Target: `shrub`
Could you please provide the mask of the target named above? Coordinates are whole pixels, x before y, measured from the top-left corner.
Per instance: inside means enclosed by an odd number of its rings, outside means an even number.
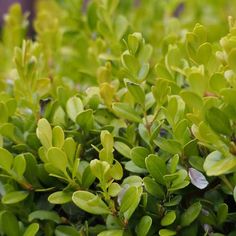
[[[34,40],[25,39],[28,25],[27,15],[22,14],[19,4],[13,5],[5,19],[0,46],[1,81],[0,86],[0,188],[1,199],[0,224],[0,235],[14,236],[53,235],[88,235],[111,236],[134,235],[142,236],[201,235],[236,235],[236,186],[236,122],[236,22],[229,16],[229,34],[227,28],[225,12],[228,1],[185,1],[131,1],[103,0],[91,1],[87,7],[79,0],[59,1],[42,1],[38,3],[34,26],[36,33]]]

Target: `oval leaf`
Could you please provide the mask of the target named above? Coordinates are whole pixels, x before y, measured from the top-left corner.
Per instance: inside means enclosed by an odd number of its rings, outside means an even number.
[[[164,181],[163,177],[166,173],[167,172],[165,162],[162,158],[156,155],[152,154],[150,154],[145,160],[147,169],[148,171],[155,179],[158,183],[163,184],[165,185],[165,181]]]
[[[208,184],[208,182],[203,174],[197,170],[193,168],[189,168],[189,169],[188,173],[192,184],[197,187],[197,188],[202,189],[206,188]]]
[[[53,211],[41,210],[36,210],[38,211],[33,211],[33,212],[29,214],[28,219],[30,222],[36,219],[43,220],[49,220],[59,224],[60,222],[61,224],[61,219],[57,213]]]
[[[67,101],[66,106],[66,110],[68,115],[71,120],[75,122],[77,115],[84,110],[83,108],[83,104],[80,98],[75,96],[72,97]]]
[[[145,236],[147,235],[152,224],[152,218],[149,216],[143,216],[139,222],[139,223],[136,229],[137,235],[138,236]]]
[[[48,158],[48,160],[53,166],[54,167],[62,171],[63,173],[64,171],[65,173],[68,162],[66,154],[60,149],[56,147],[53,147],[49,149],[47,154]]]
[[[102,215],[103,214],[109,214],[110,212],[109,208],[108,207],[102,200],[99,196],[93,194],[87,191],[78,191],[73,193],[72,199],[75,204],[83,210],[92,214]]]
[[[171,211],[167,212],[164,216],[161,221],[161,225],[163,226],[167,226],[172,224],[175,220],[176,219],[176,215],[175,211]]]
[[[33,223],[29,225],[23,235],[24,236],[35,236],[37,233],[39,229],[39,224],[37,223]]]
[[[215,107],[211,107],[206,113],[206,119],[211,128],[218,133],[226,135],[230,135],[232,132],[232,131],[229,119],[228,118],[221,110]]]
[[[10,171],[13,161],[13,157],[11,153],[7,150],[3,148],[0,147],[0,167],[5,170],[8,171]]]
[[[72,199],[72,193],[70,192],[59,191],[54,193],[53,193],[49,195],[48,200],[50,203],[55,204],[64,204],[70,202]]]
[[[29,194],[29,192],[25,191],[12,191],[14,192],[10,192],[6,194],[2,197],[2,203],[5,204],[13,204],[23,201]]]
[[[200,203],[201,202],[197,202],[195,203],[188,208],[181,216],[181,226],[183,226],[184,227],[189,225],[197,218],[201,211],[202,207]]]
[[[112,104],[112,108],[117,115],[118,116],[124,119],[135,122],[140,123],[142,122],[142,120],[138,113],[128,104],[124,103],[119,103],[117,102]]]
[[[43,118],[38,121],[38,125],[36,131],[37,136],[43,146],[47,149],[51,147],[52,147],[52,130],[50,125],[48,121],[44,118]]]

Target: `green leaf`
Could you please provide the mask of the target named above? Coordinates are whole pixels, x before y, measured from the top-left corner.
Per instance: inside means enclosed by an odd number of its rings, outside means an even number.
[[[129,24],[127,20],[124,16],[120,15],[119,14],[116,18],[114,28],[115,34],[117,38],[117,40],[120,40],[123,36],[125,33],[127,29]]]
[[[37,233],[39,229],[39,224],[37,223],[33,223],[29,225],[25,231],[23,235],[24,236],[35,236]]]
[[[68,137],[70,138],[66,138],[64,142],[63,150],[64,150],[67,156],[69,161],[72,164],[73,163],[76,151],[76,143],[72,137]]]
[[[189,225],[197,218],[201,211],[202,207],[203,206],[199,203],[201,202],[197,202],[193,204],[181,215],[181,226],[184,227],[185,227]]]
[[[171,236],[176,235],[176,232],[168,229],[163,229],[159,230],[159,235],[162,236]]]
[[[5,204],[14,204],[20,202],[24,200],[28,197],[29,193],[30,192],[24,191],[12,191],[14,192],[10,192],[6,194],[2,197],[2,203]]]
[[[108,9],[109,14],[111,14],[112,15],[118,6],[119,4],[119,0],[112,0],[110,1],[103,1],[106,6],[107,11]]]
[[[124,187],[126,184],[130,186],[132,186],[141,187],[143,182],[141,177],[136,175],[132,175],[128,177],[126,177],[123,181],[122,186]]]
[[[154,177],[157,182],[161,184],[165,185],[165,181],[164,181],[163,177],[166,173],[167,171],[165,161],[160,157],[156,155],[152,154],[151,154],[145,159],[146,167],[148,171],[151,175],[153,177]]]
[[[152,223],[152,218],[149,216],[143,216],[139,222],[139,223],[136,228],[136,230],[137,236],[144,236],[148,235],[148,233],[151,227]]]
[[[137,103],[138,103],[142,105],[144,105],[145,101],[145,94],[143,90],[140,85],[135,83],[128,80],[125,80],[125,83],[128,90],[131,94]]]
[[[165,60],[167,68],[171,69],[175,69],[175,68],[180,66],[181,60],[181,54],[180,50],[176,45],[174,46],[170,45],[168,51],[167,55],[166,56],[166,62]]]
[[[212,45],[210,43],[206,42],[202,44],[201,44],[198,49],[197,52],[197,58],[199,62],[203,64],[207,64],[209,61],[212,55]]]
[[[222,111],[215,107],[211,107],[206,113],[206,119],[211,128],[218,133],[226,135],[231,135],[232,131],[232,130],[229,119],[228,118]]]
[[[105,148],[103,148],[103,149],[99,151],[99,159],[102,161],[104,161],[110,164],[112,164],[114,158],[113,153],[113,151],[111,151]]]
[[[49,220],[54,222],[58,224],[62,223],[61,222],[61,219],[58,214],[54,211],[41,210],[37,210],[32,212],[31,212],[28,217],[29,222],[31,222],[31,221],[39,219],[40,220]]]
[[[101,84],[100,85],[100,94],[102,98],[103,99],[105,104],[109,107],[111,106],[113,99],[114,96],[116,91],[114,87],[110,84],[106,82],[105,82]]]
[[[177,166],[179,162],[179,155],[177,154],[175,155],[170,159],[169,164],[169,173],[172,174],[176,172]]]
[[[10,212],[6,211],[4,211],[1,216],[1,221],[3,232],[4,232],[6,236],[19,236],[21,235],[20,232],[18,221],[14,214]]]
[[[122,62],[124,66],[125,67],[131,72],[133,76],[136,76],[138,72],[139,68],[139,63],[137,59],[133,56],[129,54],[123,54],[122,57]]]
[[[109,187],[108,190],[108,194],[113,197],[117,196],[121,190],[121,186],[117,183],[113,182]]]
[[[59,126],[55,126],[52,131],[52,143],[54,147],[62,148],[64,144],[64,134],[63,129]]]
[[[211,153],[206,157],[203,167],[206,172],[208,176],[217,176],[231,172],[232,169],[235,168],[236,164],[236,160],[234,156],[224,157],[223,156],[219,151],[215,151]]]
[[[87,16],[88,25],[92,31],[93,30],[97,27],[96,26],[98,18],[97,16],[97,12],[96,9],[97,11],[96,3],[94,2],[92,2],[88,5]]]
[[[51,147],[52,147],[52,130],[50,125],[48,121],[44,118],[43,118],[38,121],[38,126],[36,130],[37,137],[38,137],[42,145],[47,149]]]
[[[234,200],[236,203],[236,187],[235,185],[233,193]]]
[[[222,224],[226,221],[228,214],[228,205],[224,203],[222,203],[218,206],[217,213],[217,225],[221,225]]]
[[[190,182],[187,179],[188,174],[186,170],[185,169],[181,169],[176,172],[177,173],[165,175],[164,178],[165,182],[167,183],[171,183],[171,185],[168,189],[168,191],[176,191],[176,190],[184,188],[189,185]]]
[[[100,181],[102,183],[106,182],[107,181],[107,177],[106,179],[109,169],[110,171],[110,165],[106,161],[102,161],[97,159],[95,159],[90,162],[90,168],[93,175],[97,177]]]
[[[65,126],[66,124],[66,120],[65,122],[66,116],[65,112],[61,106],[59,106],[55,111],[52,118],[52,123],[55,125]]]
[[[131,150],[130,155],[132,160],[138,167],[142,168],[146,168],[145,159],[150,153],[149,150],[143,147],[136,146],[138,147],[135,147]]]
[[[204,159],[202,157],[198,156],[190,156],[189,161],[189,162],[191,165],[193,167],[198,170],[202,172],[204,172],[203,166],[204,162]]]
[[[157,103],[158,107],[160,107],[166,102],[171,89],[170,90],[169,81],[165,79],[158,79],[155,86],[152,86],[152,92],[155,99]]]
[[[134,54],[136,53],[139,47],[140,39],[143,36],[139,33],[132,33],[134,34],[129,34],[128,37],[128,46],[131,53]]]
[[[83,210],[92,214],[98,215],[109,214],[110,212],[110,211],[108,207],[102,200],[99,196],[93,194],[87,191],[75,191],[72,197],[73,202],[80,208]]]
[[[66,170],[68,162],[66,154],[60,149],[56,147],[50,147],[47,153],[49,163],[53,165],[52,166],[60,170],[64,173],[66,172]]]
[[[110,235],[115,236],[123,236],[123,230],[116,229],[118,230],[110,230],[104,231],[98,234],[98,236],[112,236]]]
[[[140,70],[139,70],[137,78],[139,82],[140,82],[146,79],[147,76],[149,72],[149,67],[150,69],[149,63],[143,63],[141,66]]]
[[[55,232],[55,236],[79,236],[81,235],[76,228],[75,228],[71,226],[60,225],[56,227]]]
[[[8,110],[6,105],[2,102],[0,102],[0,111],[1,109],[0,118],[0,123],[4,123],[8,121]]]
[[[23,154],[19,154],[21,155],[18,155],[14,158],[13,167],[14,172],[16,173],[18,177],[22,177],[26,169],[26,163],[25,158]]]
[[[166,117],[171,126],[174,127],[182,118],[183,120],[185,109],[185,103],[181,97],[177,95],[173,95],[169,97],[169,99],[167,109],[164,109]]]
[[[110,134],[110,132],[106,130],[102,130],[100,135],[101,143],[104,148],[105,149],[109,152],[112,152],[113,150],[114,142],[112,134]]]
[[[76,117],[76,122],[81,128],[87,132],[88,132],[93,128],[94,124],[93,110],[92,109],[88,109],[88,110],[83,111],[79,113]]]
[[[114,178],[115,180],[119,180],[122,179],[123,175],[123,169],[120,163],[116,160],[115,159],[115,164],[111,167],[109,172],[113,179]]]
[[[50,203],[55,204],[64,204],[70,202],[72,198],[72,194],[71,192],[59,191],[57,192],[55,192],[49,195],[48,200]]]
[[[85,188],[89,188],[89,187],[94,181],[96,177],[92,174],[90,166],[88,165],[85,169],[82,176],[82,186]]]
[[[142,120],[139,114],[128,104],[124,103],[117,102],[112,104],[112,108],[116,114],[118,116],[124,119],[135,122],[140,123],[142,122]]]
[[[223,99],[226,104],[230,104],[230,105],[234,106],[236,102],[236,89],[230,88],[226,88],[222,89],[220,93],[223,97]]]
[[[16,99],[10,98],[12,99],[9,99],[6,103],[7,108],[8,112],[8,116],[13,116],[17,108],[17,103]]]
[[[5,170],[9,172],[13,163],[13,157],[11,153],[7,150],[3,148],[0,147],[0,167]]]
[[[153,49],[152,45],[148,44],[144,44],[140,49],[139,53],[138,58],[141,63],[143,63],[142,66],[148,61],[149,61],[153,51]],[[149,65],[148,66],[149,68]]]
[[[152,195],[158,198],[163,199],[165,196],[164,190],[163,189],[161,185],[160,185],[151,178],[147,176],[148,177],[144,177],[143,181],[146,191]]]
[[[161,225],[163,226],[167,226],[172,224],[175,220],[176,219],[176,215],[175,211],[171,211],[167,212],[164,216],[161,221]]]
[[[143,168],[138,167],[133,161],[129,161],[125,163],[125,169],[129,171],[129,172],[142,174],[147,173],[147,170]]]
[[[74,96],[72,97],[67,101],[66,106],[66,110],[68,115],[71,120],[75,122],[76,120],[77,115],[84,110],[82,101],[81,100],[79,97]]]
[[[217,92],[218,92],[222,89],[226,87],[227,87],[227,83],[228,83],[223,74],[219,73],[216,73],[214,74],[210,77],[209,84],[212,89]]]
[[[230,68],[235,72],[236,72],[236,49],[234,49],[236,48],[232,49],[228,56],[228,63]]]
[[[131,150],[129,146],[122,142],[116,141],[114,144],[114,148],[122,155],[125,157],[129,158],[130,160],[130,152]]]
[[[154,143],[161,149],[169,153],[174,154],[181,154],[181,151],[182,147],[180,143],[178,141],[170,139],[167,139],[159,137],[157,140],[154,140]]]
[[[0,133],[1,135],[11,139],[14,140],[15,138],[15,126],[11,123],[5,123],[1,125],[0,128]]]
[[[142,192],[136,187],[134,186],[130,186],[125,192],[121,200],[120,208],[120,212],[124,214],[125,219],[127,219],[128,220],[130,218],[137,207],[139,203],[141,195]]]
[[[179,204],[181,202],[182,198],[180,195],[178,195],[174,197],[167,202],[164,203],[164,206],[169,207],[175,206]]]
[[[201,97],[197,94],[195,92],[189,91],[181,91],[180,95],[183,99],[187,106],[192,110],[194,109],[195,110],[201,110],[203,106],[203,102]]]

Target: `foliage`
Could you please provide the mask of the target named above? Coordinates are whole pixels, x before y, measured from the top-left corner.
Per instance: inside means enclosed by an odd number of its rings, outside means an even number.
[[[170,1],[92,0],[86,7],[81,0],[62,1],[45,0],[38,3],[34,27],[36,33],[33,41],[26,38],[28,24],[27,16],[22,13],[19,5],[12,5],[5,19],[5,24],[1,32],[0,87],[0,234],[10,236],[57,235],[87,235],[112,236],[133,235],[143,236],[200,235],[235,235],[236,210],[235,205],[236,195],[236,23],[230,16],[227,26],[226,18],[236,7],[235,1]]]

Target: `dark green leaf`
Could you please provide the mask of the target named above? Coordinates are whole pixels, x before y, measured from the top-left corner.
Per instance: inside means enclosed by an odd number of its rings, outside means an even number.
[[[171,211],[167,212],[164,216],[161,221],[161,225],[163,226],[167,226],[172,224],[175,220],[176,219],[176,215],[175,211]]]
[[[138,224],[136,229],[137,235],[138,236],[144,236],[148,235],[149,230],[152,224],[152,218],[149,216],[143,216],[139,222],[139,224]]]
[[[146,164],[146,167],[148,171],[155,179],[158,183],[163,184],[165,185],[165,181],[164,181],[163,177],[166,173],[167,172],[166,167],[165,161],[160,157],[156,155],[152,154],[150,154],[145,160]]]
[[[20,231],[18,221],[14,214],[10,212],[6,211],[4,211],[1,216],[1,222],[3,230],[6,236],[20,236]]]
[[[37,223],[33,223],[29,225],[23,235],[24,236],[35,236],[37,233],[39,229],[39,224]]]
[[[6,194],[2,197],[2,203],[5,204],[14,204],[22,201],[26,199],[29,194],[29,192],[25,191],[12,191],[14,192],[10,192]]]
[[[202,207],[203,206],[199,203],[201,202],[197,202],[193,204],[181,215],[181,226],[185,227],[189,225],[197,218],[201,211]]]
[[[211,107],[206,113],[206,119],[211,128],[218,133],[226,135],[230,135],[232,132],[232,131],[229,119],[228,118],[221,110],[215,107]]]
[[[127,120],[139,123],[143,122],[142,121],[140,116],[129,104],[123,103],[119,103],[117,102],[112,104],[112,108],[117,115],[118,116],[122,118],[127,119]]]
[[[41,210],[36,210],[38,211],[34,211],[29,214],[28,219],[30,222],[36,219],[43,220],[49,220],[59,224],[60,222],[61,224],[61,219],[57,213],[53,211]]]

